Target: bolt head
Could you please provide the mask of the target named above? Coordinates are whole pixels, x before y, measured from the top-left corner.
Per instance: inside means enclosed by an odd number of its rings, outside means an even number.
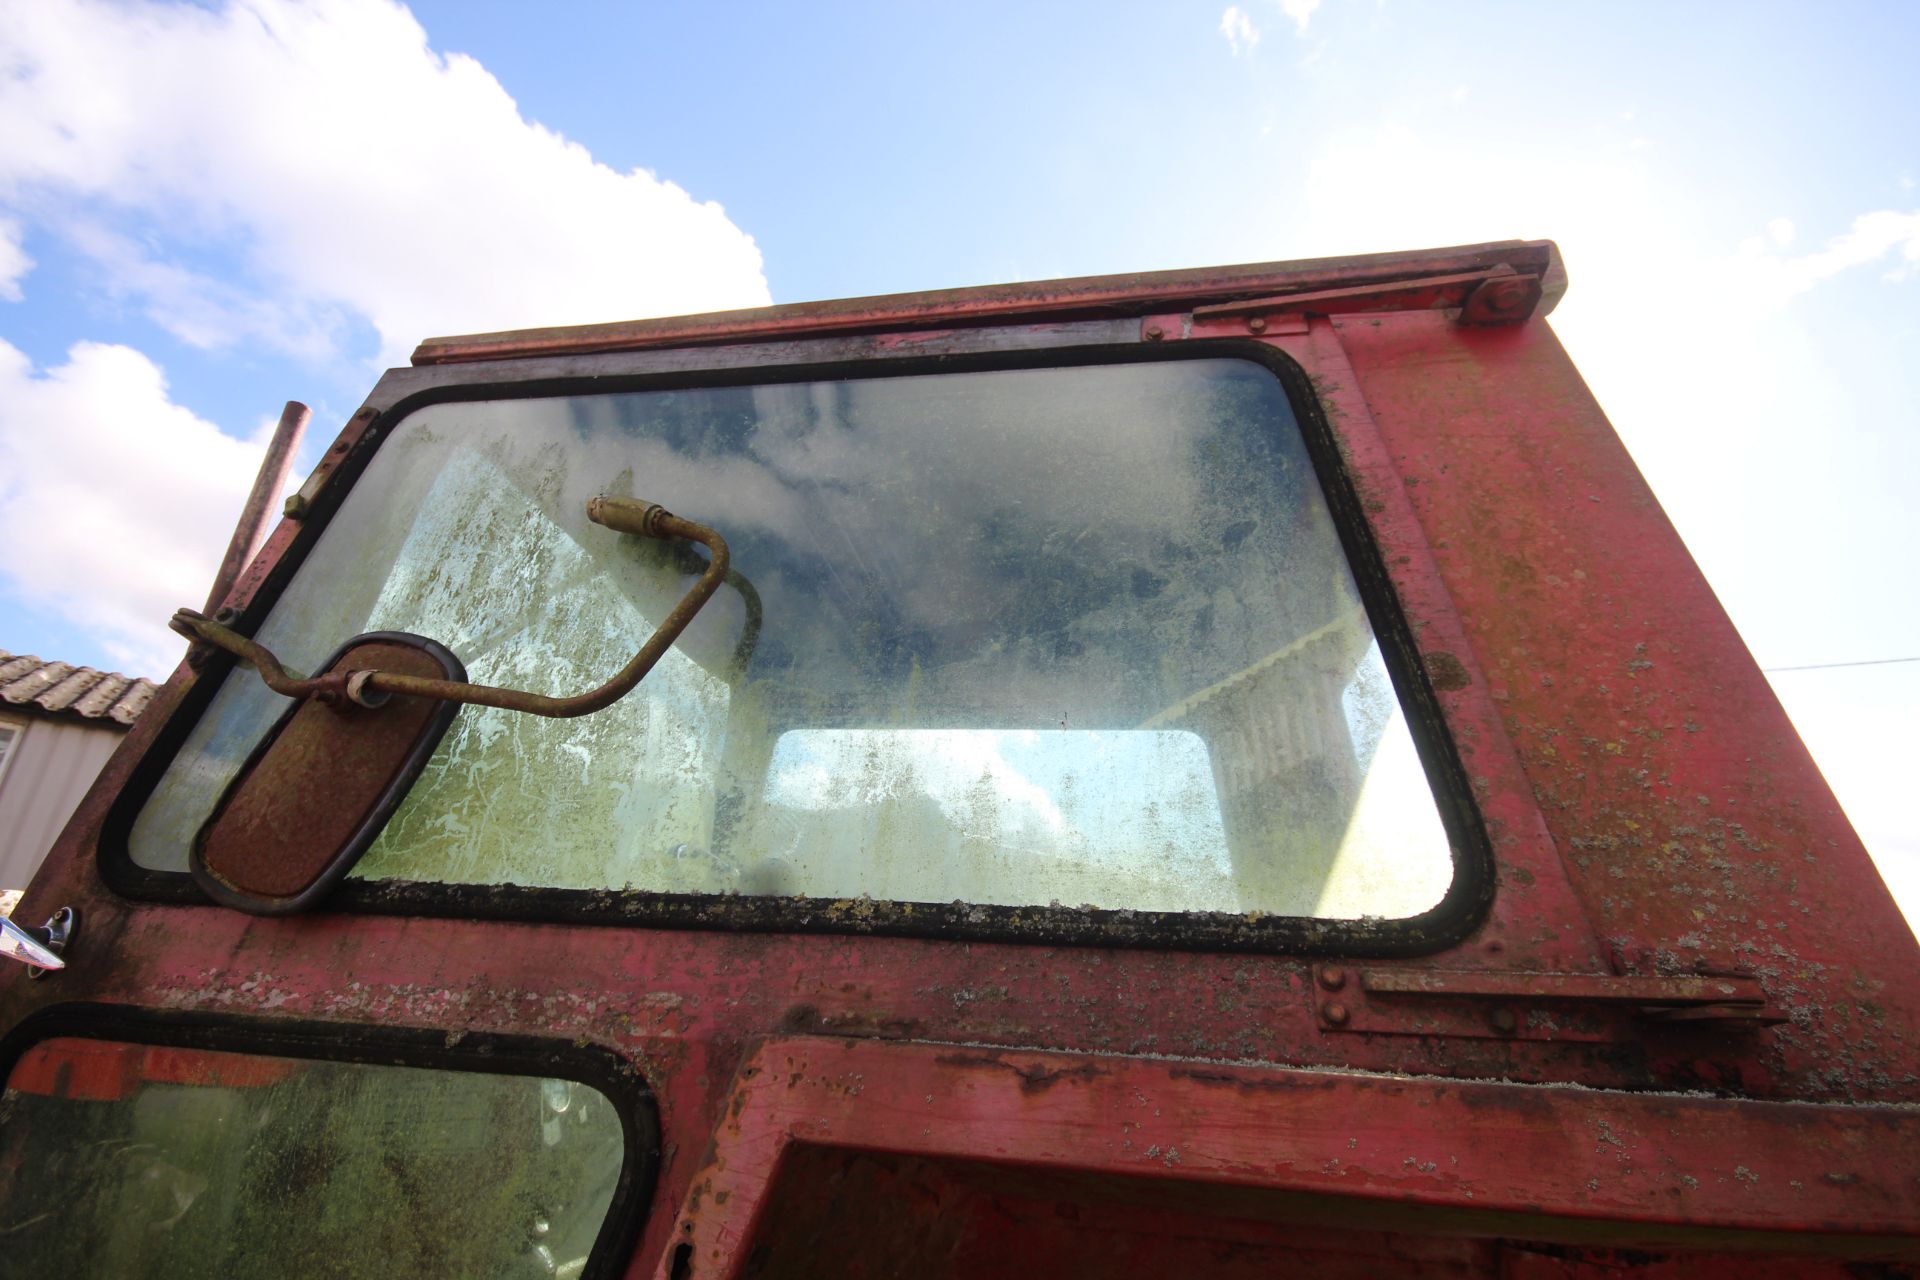
[[[287,497],[283,507],[283,513],[285,517],[295,520],[302,520],[306,515],[309,508],[308,500],[302,494],[296,493]]]
[[[1334,1026],[1344,1026],[1349,1021],[1350,1012],[1343,1002],[1333,1001],[1325,1004],[1321,1010],[1321,1015],[1326,1022]]]
[[[1148,341],[1158,341],[1163,339],[1165,335],[1165,330],[1161,325],[1156,323],[1148,326],[1145,331],[1145,336]]]
[[[1491,289],[1491,300],[1494,306],[1502,310],[1516,309],[1525,302],[1528,292],[1526,284],[1519,280],[1496,282]]]
[[[1261,316],[1253,316],[1248,319],[1247,326],[1252,333],[1258,334],[1264,332],[1267,327],[1267,320]]]

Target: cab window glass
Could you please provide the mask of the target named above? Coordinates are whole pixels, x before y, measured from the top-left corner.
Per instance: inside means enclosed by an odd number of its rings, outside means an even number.
[[[458,1276],[498,1278],[580,1273],[606,1217],[622,1171],[626,1143],[620,1117],[605,1094],[569,1080],[300,1059],[74,1038],[41,1041],[18,1059],[0,1096],[0,1240],[10,1275],[184,1278]]]
[[[468,707],[355,875],[415,881],[1354,918],[1412,916],[1438,903],[1452,876],[1449,844],[1289,403],[1272,373],[1248,361],[1203,360],[432,405],[394,429],[258,633],[290,665],[310,669],[347,636],[370,630],[417,631],[452,647],[477,681],[566,694],[597,683],[624,663],[701,569],[696,553],[612,533],[585,521],[585,500],[599,492],[652,499],[724,533],[737,571],[640,689],[606,712],[567,722]],[[228,679],[134,825],[130,851],[140,866],[175,871],[222,789],[285,703],[250,677]]]

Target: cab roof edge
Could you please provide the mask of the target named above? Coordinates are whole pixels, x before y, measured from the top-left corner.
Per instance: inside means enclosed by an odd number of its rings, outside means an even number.
[[[1549,313],[1566,289],[1566,274],[1557,246],[1549,240],[1510,240],[1437,249],[1006,284],[792,304],[694,315],[428,338],[413,351],[412,365],[423,366],[506,358],[582,354],[909,328],[944,328],[1011,321],[1139,314],[1154,309],[1488,269],[1503,264],[1541,277],[1543,296],[1534,314]]]

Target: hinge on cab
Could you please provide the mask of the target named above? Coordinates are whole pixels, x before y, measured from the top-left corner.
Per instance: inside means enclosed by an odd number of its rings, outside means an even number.
[[[1323,965],[1316,972],[1314,997],[1320,1024],[1326,1031],[1601,1042],[1616,1040],[1649,1024],[1683,1023],[1727,1029],[1775,1025],[1787,1019],[1771,1006],[1757,978],[1731,975],[1628,975],[1455,971]]]
[[[1532,317],[1544,294],[1540,275],[1520,272],[1509,264],[1498,264],[1485,270],[1372,282],[1355,286],[1258,297],[1196,307],[1178,336],[1196,338],[1245,333],[1258,334],[1304,333],[1306,317],[1411,310],[1456,310],[1458,324],[1473,326],[1517,325]],[[1143,320],[1143,338],[1153,342],[1169,336],[1165,318],[1156,316]]]

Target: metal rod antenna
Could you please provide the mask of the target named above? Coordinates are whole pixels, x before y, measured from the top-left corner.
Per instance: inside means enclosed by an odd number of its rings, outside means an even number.
[[[266,537],[269,522],[278,508],[278,497],[284,489],[312,410],[299,401],[286,403],[205,604],[205,612],[212,614],[220,607]]]

